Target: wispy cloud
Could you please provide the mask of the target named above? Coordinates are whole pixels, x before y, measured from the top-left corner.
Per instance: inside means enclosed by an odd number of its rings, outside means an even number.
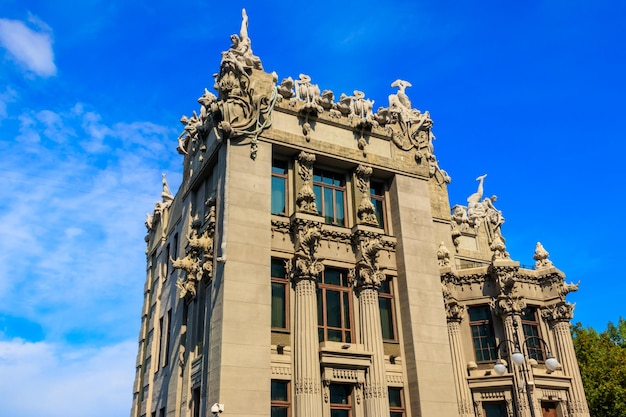
[[[145,271],[144,243],[143,239],[145,214],[159,197],[161,172],[179,171],[177,154],[173,151],[176,133],[169,128],[147,122],[121,122],[105,123],[97,112],[77,104],[69,109],[48,109],[28,110],[19,116],[20,126],[16,140],[0,142],[0,153],[4,156],[0,172],[4,180],[0,192],[0,262],[7,266],[0,272],[0,314],[19,311],[22,316],[41,325],[48,340],[72,340],[87,343],[97,340],[116,340],[137,332],[139,322],[129,321],[127,317],[138,317]],[[179,181],[176,174],[169,177],[173,187]],[[116,331],[101,334],[103,326]]]
[[[17,417],[40,415],[50,417],[76,417],[88,415],[91,417],[122,416],[128,415],[130,409],[134,371],[134,361],[137,345],[133,340],[98,348],[80,349],[66,345],[41,342],[33,343],[17,339],[9,341],[0,341],[0,403],[2,407],[2,415]]]
[[[50,28],[43,22],[34,16],[30,16],[28,21],[32,27],[20,20],[0,19],[0,45],[6,49],[11,57],[29,71],[41,77],[47,77],[56,75],[57,70],[54,60],[54,53],[52,47],[52,33]]]

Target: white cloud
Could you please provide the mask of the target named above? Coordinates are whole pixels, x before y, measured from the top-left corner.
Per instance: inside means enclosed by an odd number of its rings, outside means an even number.
[[[180,159],[174,149],[176,132],[166,127],[146,122],[124,123],[105,123],[96,111],[86,111],[84,106],[78,105],[70,109],[28,110],[18,117],[21,122],[17,141],[0,141],[0,152],[3,156],[3,185],[0,190],[0,262],[5,266],[0,272],[0,314],[11,312],[41,325],[48,340],[92,340],[96,339],[113,340],[137,334],[145,273],[145,212],[151,211],[161,192],[161,172],[177,172],[169,177],[171,186],[177,184]]]
[[[0,341],[0,400],[3,416],[26,417],[37,415],[49,417],[72,417],[87,416],[94,417],[127,416],[130,411],[134,373],[134,365],[137,343],[131,340],[98,348],[76,348],[71,346],[41,342],[32,343],[17,339],[9,341]]]
[[[52,47],[52,37],[50,29],[47,25],[38,19],[32,16],[28,19],[35,28],[28,27],[24,22],[18,20],[0,19],[0,45],[4,47],[15,60],[27,68],[26,69],[42,77],[47,77],[55,75],[57,70],[54,60],[54,55]]]
[[[0,122],[8,116],[7,109],[8,104],[17,100],[17,92],[9,86],[7,86],[4,92],[0,93]]]

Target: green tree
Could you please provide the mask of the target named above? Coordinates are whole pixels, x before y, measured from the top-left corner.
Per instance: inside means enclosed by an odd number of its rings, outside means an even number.
[[[609,322],[605,331],[600,333],[590,327],[584,328],[580,322],[572,327],[572,332],[575,350],[590,411],[591,417],[626,417],[626,320],[620,317],[617,326]]]

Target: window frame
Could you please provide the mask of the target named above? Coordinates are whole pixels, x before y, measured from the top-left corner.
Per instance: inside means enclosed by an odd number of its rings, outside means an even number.
[[[472,344],[475,357],[477,363],[491,363],[497,361],[497,345],[495,335],[493,315],[489,306],[487,305],[475,305],[468,308],[468,313],[470,330],[470,334],[472,338]],[[488,312],[488,319],[479,319],[473,320],[471,316],[472,310],[476,311],[480,309]],[[474,333],[474,328],[482,328],[489,330],[490,334],[483,335],[482,332],[476,336]],[[486,360],[484,352],[489,352],[488,357]],[[482,342],[486,340],[487,341],[486,346]],[[481,353],[481,359],[479,359],[479,350]],[[477,339],[479,342],[479,346],[477,346]],[[490,346],[489,342],[493,343]]]
[[[271,177],[271,183],[270,206],[270,212],[274,215],[287,216],[289,211],[289,205],[288,207],[289,199],[289,162],[285,160],[278,158],[272,158]],[[278,178],[283,180],[283,189],[282,191],[284,195],[284,212],[275,212],[273,206],[274,178]],[[284,165],[284,173],[275,172],[275,168],[279,169],[283,169],[283,167],[279,165]]]
[[[270,313],[271,319],[270,323],[272,331],[289,331],[290,327],[290,282],[286,274],[282,277],[274,276],[272,265],[274,263],[281,263],[284,269],[284,264],[285,260],[283,259],[272,257],[270,266],[271,288],[272,293],[271,298],[271,309]],[[273,318],[274,307],[273,303],[274,299],[273,292],[274,285],[279,285],[283,287],[284,295],[284,305],[283,312],[285,325],[282,327],[278,327],[274,326]]]
[[[508,415],[506,403],[505,401],[486,401],[482,403],[482,414],[486,417],[507,417]],[[498,411],[499,416],[497,416],[492,413],[488,413],[487,407],[489,407],[490,406],[495,406],[499,407],[499,413]]]
[[[353,398],[354,392],[354,386],[350,384],[336,383],[330,383],[329,386],[329,401],[330,414],[332,417],[332,411],[335,410],[347,411],[347,417],[352,417],[354,413],[354,402]],[[334,387],[349,387],[350,391],[347,397],[347,404],[339,403],[333,403],[333,396],[332,391]]]
[[[319,216],[324,217],[325,223],[341,227],[346,227],[347,223],[347,187],[346,174],[317,168],[313,168],[313,191],[315,196],[315,200]],[[333,210],[332,216],[327,216],[325,209],[325,189],[331,190],[333,200],[332,204]],[[337,192],[342,192],[342,197],[341,202],[343,210],[343,221],[339,223],[337,216]],[[331,182],[339,181],[339,185],[324,183],[325,178],[331,179]],[[316,180],[316,177],[320,177],[322,180]],[[332,217],[332,221],[328,220]]]
[[[520,319],[522,326],[522,330],[524,337],[524,343],[528,357],[535,360],[539,363],[545,363],[546,354],[543,343],[539,339],[541,338],[540,325],[538,318],[538,308],[535,306],[527,306],[520,315]],[[532,318],[528,316],[532,314]]]
[[[380,288],[378,292],[379,310],[382,312],[381,304],[381,300],[389,300],[390,304],[389,309],[391,317],[390,316],[391,326],[392,338],[385,338],[384,331],[385,326],[384,326],[382,314],[380,314],[381,324],[381,330],[383,333],[383,342],[397,342],[398,340],[397,320],[396,319],[394,286],[393,282],[395,278],[391,276],[387,276],[385,281],[382,282]],[[383,289],[386,284],[388,284],[389,292],[383,292]]]
[[[388,233],[387,223],[386,219],[387,215],[386,202],[386,185],[383,181],[371,180],[370,178],[370,189],[369,187],[370,200],[374,206],[375,210],[375,215],[379,223],[379,227],[383,229],[385,233]],[[380,214],[377,208],[377,202],[379,202],[381,207]],[[380,194],[376,193],[377,189],[376,185],[380,187]]]
[[[331,267],[326,267],[319,277],[316,291],[318,306],[318,338],[319,342],[326,341],[333,341],[343,343],[354,343],[354,330],[353,326],[354,322],[353,313],[353,292],[352,287],[348,281],[348,270],[343,268]],[[340,319],[341,327],[331,326],[328,325],[329,313],[327,306],[328,294],[329,291],[338,292],[339,296]],[[331,284],[325,281],[329,271],[338,271],[340,274],[340,285]],[[329,330],[337,332],[341,332],[341,340],[332,340],[328,338]],[[348,303],[347,308],[348,313],[346,316],[346,308],[345,303],[346,299]],[[349,322],[346,328],[346,318]]]
[[[270,415],[272,415],[272,411],[276,409],[286,409],[287,413],[286,416],[289,417],[291,416],[291,385],[290,381],[285,380],[271,379],[270,396]],[[274,383],[285,384],[286,395],[287,399],[285,400],[278,400],[274,398],[274,393],[272,389]]]
[[[405,417],[406,408],[404,396],[404,391],[402,387],[397,387],[389,386],[388,389],[389,408],[390,412],[390,417]],[[391,403],[391,397],[390,392],[393,390],[397,390],[399,393],[400,402],[400,406],[393,406]]]

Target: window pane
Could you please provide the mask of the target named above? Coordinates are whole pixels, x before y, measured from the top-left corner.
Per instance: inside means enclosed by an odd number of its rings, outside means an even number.
[[[271,197],[271,210],[272,214],[282,214],[286,212],[285,202],[286,200],[286,183],[284,178],[276,177],[272,177],[271,188],[272,186]]]
[[[333,205],[333,190],[328,188],[324,188],[323,192],[324,192],[323,212],[325,219],[325,223],[334,223],[335,221]]]
[[[382,332],[383,339],[395,339],[393,328],[392,305],[392,300],[388,298],[379,298],[379,302],[381,322]]]
[[[331,409],[331,417],[349,417],[350,415],[350,414],[349,410],[343,410]]]
[[[318,325],[324,325],[324,314],[323,316],[324,308],[322,296],[322,290],[318,288],[316,292],[317,296],[318,319]]]
[[[344,322],[344,328],[351,328],[350,318],[349,299],[349,295],[347,292],[343,292],[343,302]]]
[[[350,403],[349,399],[351,392],[351,386],[342,384],[330,384],[330,404],[343,404],[345,405]]]
[[[340,330],[336,330],[328,329],[328,339],[329,341],[342,342],[342,331]]]
[[[326,290],[326,297],[327,319],[327,325],[330,327],[336,327],[341,328],[341,304],[340,295],[342,294],[338,291]]]
[[[272,259],[271,262],[271,277],[278,278],[285,278],[286,274],[285,265],[283,261],[278,259]]]
[[[280,381],[272,380],[271,383],[271,400],[276,401],[288,401],[288,382],[284,381]]]
[[[282,174],[286,174],[287,172],[287,165],[286,161],[274,160],[273,159],[272,166],[272,172],[275,173]]]
[[[286,285],[279,283],[271,283],[272,293],[271,316],[271,326],[278,328],[286,328]]]
[[[340,225],[344,225],[344,199],[343,194],[345,194],[341,191],[337,191],[335,192],[336,202],[336,222]]]
[[[323,202],[322,201],[322,194],[321,187],[317,185],[314,185],[313,190],[314,188],[315,200],[319,216],[320,215],[322,214],[322,206]]]
[[[279,407],[271,407],[271,417],[287,417],[288,415],[288,410],[287,408]]]
[[[380,293],[391,294],[390,281],[391,277],[387,277],[387,279],[381,282],[380,290],[379,291]]]
[[[401,388],[390,388],[392,387],[388,388],[389,401],[389,405],[392,407],[402,407]]]
[[[380,200],[372,198],[371,201],[374,206],[375,211],[375,215],[379,226],[382,227],[384,226],[383,219],[383,202]]]
[[[324,271],[324,284],[334,285],[341,286],[342,284],[342,271],[336,269],[328,268]]]

